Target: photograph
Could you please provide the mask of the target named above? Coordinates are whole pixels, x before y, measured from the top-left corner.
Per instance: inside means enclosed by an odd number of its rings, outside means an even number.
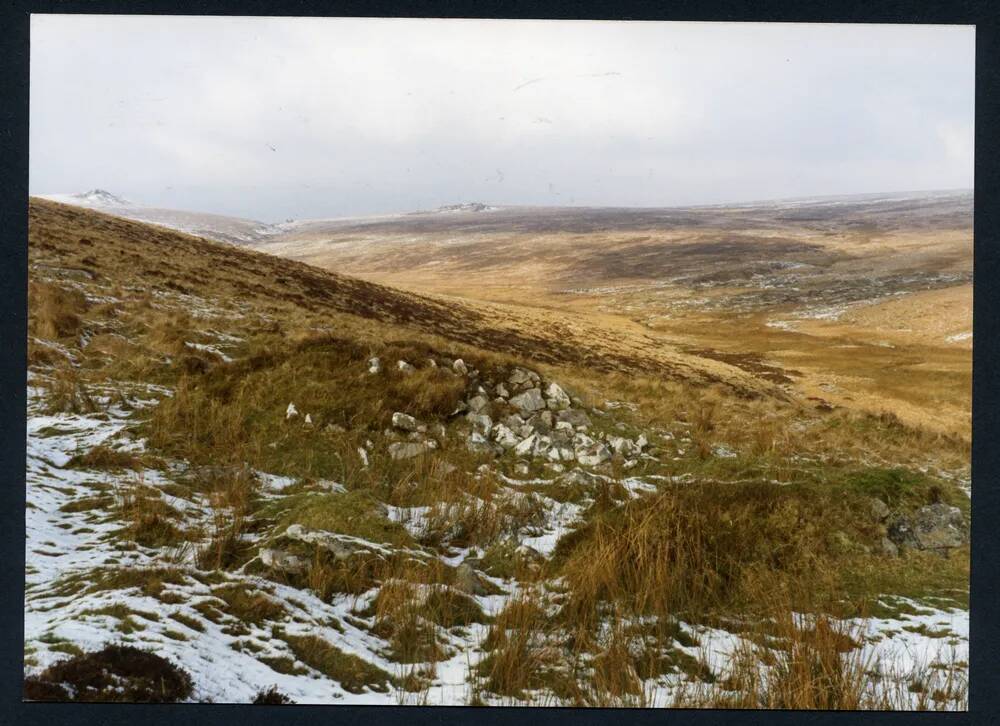
[[[27,281],[24,528],[23,683],[12,673],[24,702],[871,711],[969,711],[976,25],[955,24],[81,14],[31,14],[27,122]]]

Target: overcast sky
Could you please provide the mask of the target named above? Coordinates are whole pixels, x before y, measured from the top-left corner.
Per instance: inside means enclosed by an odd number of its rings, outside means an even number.
[[[311,19],[34,15],[31,40],[30,191],[35,194],[76,192],[99,187],[143,204],[231,214],[268,221],[414,210],[467,200],[506,204],[663,206],[830,194],[973,187],[974,28],[958,26],[918,26],[364,19]]]

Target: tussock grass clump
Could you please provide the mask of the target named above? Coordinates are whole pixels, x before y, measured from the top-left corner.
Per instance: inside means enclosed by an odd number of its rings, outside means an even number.
[[[287,612],[281,604],[264,593],[259,591],[253,591],[244,585],[234,584],[212,589],[212,594],[224,602],[225,611],[242,622],[259,625],[267,621],[280,620],[286,616]]]
[[[115,603],[104,607],[88,610],[82,613],[86,615],[105,615],[124,620],[133,615],[137,616],[150,621],[157,622],[161,619],[158,613],[138,610],[119,603]]]
[[[246,528],[246,521],[241,513],[233,514],[220,509],[214,509],[213,515],[211,538],[209,542],[197,550],[195,557],[199,568],[209,570],[229,569],[247,561],[253,551],[252,545],[243,539],[243,534]]]
[[[88,579],[91,583],[87,592],[96,592],[110,590],[121,590],[133,588],[138,588],[143,595],[154,597],[159,599],[168,585],[182,585],[188,583],[185,575],[180,569],[168,567],[149,567],[147,568],[106,568],[94,571],[88,574]]]
[[[287,656],[259,656],[258,654],[257,659],[276,672],[287,675],[304,675],[308,673],[308,670],[297,664],[295,659]]]
[[[260,482],[254,472],[245,466],[227,467],[214,466],[197,469],[191,486],[207,494],[212,508],[212,518],[210,527],[211,541],[196,552],[196,562],[202,569],[225,569],[244,563],[251,555],[252,547],[244,538],[244,534],[252,524],[252,512],[256,508]]]
[[[391,568],[391,564],[381,556],[363,552],[344,560],[338,560],[328,553],[317,550],[305,579],[305,586],[314,591],[320,598],[325,600],[335,593],[345,593],[359,595],[376,585],[382,580],[386,571]],[[299,578],[288,578],[294,585]]]
[[[75,336],[80,331],[82,324],[82,316],[89,307],[85,296],[78,291],[49,283],[32,280],[29,284],[28,296],[29,314],[29,333],[44,339],[56,340]]]
[[[483,623],[488,622],[488,618],[474,599],[449,587],[433,586],[424,599],[423,605],[428,619],[445,628],[451,628],[465,626],[475,623]]]
[[[844,478],[845,485],[865,495],[879,499],[892,508],[911,508],[944,501],[961,507],[968,504],[968,498],[952,487],[944,488],[926,475],[898,467],[896,468],[872,468],[848,472]]]
[[[109,494],[101,494],[71,500],[59,507],[59,511],[68,513],[112,509],[115,505],[115,498]]]
[[[534,495],[521,497],[499,496],[491,492],[485,499],[470,495],[458,500],[435,502],[426,515],[423,542],[438,544],[446,542],[450,545],[458,547],[477,546],[488,546],[500,538],[531,526],[541,526],[545,521],[546,509],[541,499]]]
[[[282,638],[289,646],[299,660],[339,683],[344,689],[352,693],[361,693],[367,690],[383,693],[388,692],[393,679],[390,674],[358,657],[344,652],[320,637],[283,634]]]
[[[27,364],[32,369],[70,363],[70,360],[65,352],[45,343],[34,337],[29,337],[28,341]]]
[[[84,654],[84,651],[78,646],[70,642],[61,642],[50,645],[49,650],[51,651],[64,653],[73,656],[79,656]]]
[[[447,573],[439,573],[430,584],[420,581],[428,579],[403,566],[398,566],[399,577],[387,576],[374,599],[361,615],[373,618],[372,631],[390,642],[390,658],[401,663],[416,663],[443,660],[448,654],[438,638],[437,627],[448,629],[467,626],[474,623],[487,623],[489,619],[474,599],[439,581],[447,578]]]
[[[594,517],[588,525],[560,541],[556,554],[560,573],[565,577],[569,593],[565,616],[577,622],[588,622],[597,616],[600,602],[615,602],[638,614],[670,614],[686,611],[699,613],[729,605],[753,606],[762,591],[800,584],[824,571],[826,549],[820,512],[829,513],[826,498],[811,500],[792,495],[787,489],[765,484],[717,486],[674,486],[649,499],[636,501]]]
[[[54,664],[38,675],[26,678],[24,682],[24,699],[36,701],[125,702],[159,703],[182,701],[192,693],[192,681],[187,673],[160,656],[130,646],[112,645],[99,651],[81,655]]]
[[[444,502],[449,503],[464,502],[469,496],[488,501],[497,496],[498,484],[492,472],[481,473],[476,470],[483,461],[480,456],[461,446],[447,448],[437,455],[417,458],[395,464],[374,459],[373,469],[378,465],[385,480],[382,486],[374,487],[387,503],[400,507],[429,506]]]
[[[194,617],[178,611],[170,614],[168,617],[176,621],[197,632],[204,632],[205,628],[201,621]]]
[[[533,555],[532,551],[520,548],[517,541],[513,539],[503,539],[486,548],[480,561],[480,569],[488,575],[504,579],[517,579],[521,581],[531,581],[539,576],[543,559],[540,555]]]
[[[630,642],[620,621],[616,619],[612,624],[609,634],[601,650],[592,661],[593,675],[593,684],[598,693],[605,694],[613,699],[620,699],[631,696],[636,696],[642,694],[642,686],[633,656],[629,648]]]
[[[394,370],[388,374],[384,405],[386,409],[391,411],[398,410],[420,418],[436,418],[446,416],[452,412],[458,404],[465,389],[466,381],[438,367],[425,367],[407,375]]]
[[[277,686],[272,686],[268,689],[263,689],[258,691],[251,703],[254,705],[285,705],[295,703],[292,699],[278,690]]]
[[[160,547],[177,544],[187,539],[186,533],[176,524],[181,518],[180,513],[164,501],[156,490],[144,486],[140,479],[138,483],[121,487],[116,493],[116,509],[125,526],[121,531],[122,536],[128,540],[147,547]]]
[[[390,642],[390,658],[399,663],[415,663],[432,662],[444,659],[446,654],[439,641],[434,622],[426,617],[426,611],[418,590],[411,583],[399,580],[391,580],[384,583],[369,609],[374,615],[373,631]]]
[[[248,415],[256,403],[243,396],[228,405],[205,394],[190,378],[185,376],[180,378],[173,396],[161,402],[154,411],[149,424],[149,440],[152,445],[167,452],[184,456],[197,463],[239,463],[249,440],[242,415]]]
[[[87,414],[98,412],[101,408],[98,398],[92,393],[90,388],[84,381],[78,369],[71,366],[60,366],[44,384],[45,390],[45,409],[47,413],[54,414],[60,413]]]
[[[321,599],[326,600],[336,593],[360,595],[392,577],[394,573],[404,569],[410,579],[434,578],[434,561],[424,561],[404,553],[387,555],[362,548],[346,557],[339,558],[321,546],[295,542],[281,547],[305,561],[308,565],[303,572],[288,572],[255,568],[274,581],[312,591]]]
[[[133,454],[113,449],[101,443],[85,453],[72,457],[66,466],[71,467],[105,469],[137,469],[141,464],[141,460]]]
[[[524,591],[510,601],[494,620],[482,645],[489,654],[479,662],[476,673],[484,690],[503,696],[522,698],[526,690],[542,688],[551,682],[560,669],[563,658],[562,650],[551,643],[549,636],[554,628],[544,606],[533,591]]]
[[[183,358],[190,354],[190,349],[184,344],[194,339],[192,335],[197,326],[188,313],[184,311],[173,310],[165,312],[157,310],[148,312],[146,316],[147,333],[146,338],[147,345],[155,351],[178,357],[183,362]]]
[[[879,664],[867,659],[859,647],[860,631],[856,626],[835,623],[822,615],[804,620],[794,617],[788,607],[775,607],[772,615],[758,624],[756,630],[740,641],[722,678],[710,686],[684,687],[678,692],[673,705],[678,707],[791,709],[804,710],[845,710],[910,708],[909,700],[889,687],[879,689],[873,674],[879,670]],[[944,707],[946,698],[961,709],[967,697],[960,686],[945,676],[950,692],[937,704],[922,698],[917,708]]]

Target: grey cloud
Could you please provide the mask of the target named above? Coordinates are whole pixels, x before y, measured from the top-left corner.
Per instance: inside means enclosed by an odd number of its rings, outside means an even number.
[[[30,139],[32,193],[72,192],[99,186],[147,204],[226,213],[266,220],[402,211],[468,200],[508,204],[668,205],[853,192],[972,187],[974,29],[960,26],[870,26],[667,23],[57,16],[33,16]]]

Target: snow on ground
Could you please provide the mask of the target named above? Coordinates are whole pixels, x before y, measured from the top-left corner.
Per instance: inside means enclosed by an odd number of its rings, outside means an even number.
[[[541,534],[521,538],[521,544],[530,548],[544,556],[551,556],[559,540],[572,529],[579,519],[584,509],[581,505],[570,502],[559,502],[545,497],[548,513],[545,529]]]
[[[450,654],[440,663],[401,665],[386,659],[388,643],[366,630],[358,614],[377,593],[377,589],[360,596],[336,595],[327,603],[310,592],[239,572],[219,574],[215,583],[193,565],[193,549],[163,551],[125,544],[114,534],[122,525],[108,509],[79,506],[88,498],[112,495],[138,481],[157,490],[171,483],[171,472],[186,470],[184,462],[170,462],[167,471],[116,472],[67,466],[73,457],[101,444],[123,451],[143,451],[143,442],[128,435],[131,412],[111,405],[104,412],[85,415],[44,413],[41,389],[29,385],[27,460],[25,643],[33,662],[26,670],[33,673],[68,655],[59,649],[67,642],[88,651],[116,641],[154,650],[190,672],[195,684],[193,700],[248,701],[260,690],[274,686],[298,703],[413,704],[458,705],[468,703],[474,691],[470,676],[483,654],[478,648],[489,627],[481,624],[438,633]],[[279,622],[287,635],[316,635],[399,678],[421,669],[433,674],[429,689],[411,694],[395,688],[351,693],[325,675],[295,660],[296,673],[278,673],[260,659],[295,657],[286,641],[270,627],[235,621],[231,615],[212,623],[197,607],[218,601],[212,590],[220,584],[244,585],[266,593],[288,613]],[[860,656],[885,674],[884,686],[916,702],[917,696],[906,689],[907,679],[920,665],[957,663],[960,675],[968,670],[968,611],[909,603],[913,612],[896,618],[844,622],[848,628],[862,630],[864,643]],[[519,543],[547,557],[582,514],[583,505],[540,497],[547,512],[545,525],[518,537]],[[170,565],[183,574],[183,582],[165,585],[171,605],[136,588],[96,589],[100,573],[130,571]],[[681,625],[700,641],[684,651],[703,660],[720,675],[742,639],[724,630]],[[669,706],[680,689],[692,686],[678,673],[645,682],[645,703]],[[187,524],[209,524],[211,508],[197,495],[189,501],[161,492],[164,502],[183,513]],[[430,507],[387,507],[388,517],[418,536],[423,532]],[[495,615],[519,592],[515,582],[486,578],[506,592],[474,598],[487,614]],[[128,392],[137,406],[150,406],[170,391],[138,385]],[[265,496],[276,496],[295,479],[257,472]],[[656,489],[654,478],[630,477],[622,483],[634,498]],[[547,484],[547,480],[507,480],[506,496],[533,496],[518,490],[518,484]],[[440,558],[451,567],[460,564],[469,549]],[[60,588],[78,578],[89,588],[69,594]],[[529,700],[553,705],[552,694],[526,694]],[[132,611],[126,629],[114,612],[122,607]],[[377,551],[386,546],[356,539],[355,543]],[[327,482],[331,490],[343,489],[337,482]]]
[[[122,524],[93,510],[74,511],[73,503],[101,494],[140,475],[65,467],[73,457],[101,444],[121,449],[141,447],[141,443],[120,438],[129,421],[129,412],[113,407],[94,415],[43,414],[40,389],[29,388],[27,475],[27,552],[25,614],[25,642],[35,663],[27,672],[40,671],[56,660],[70,657],[58,649],[65,641],[85,650],[94,650],[119,641],[152,649],[191,673],[196,689],[192,700],[250,701],[259,690],[275,685],[297,703],[396,704],[408,696],[394,689],[353,693],[301,662],[295,663],[303,674],[279,674],[259,658],[295,658],[286,644],[265,628],[244,623],[248,631],[239,637],[223,632],[232,622],[212,623],[195,606],[215,600],[211,586],[198,580],[189,553],[164,553],[141,547],[130,549],[116,545],[114,533]],[[249,575],[229,573],[224,576],[227,583],[244,583],[266,591],[289,612],[282,625],[289,635],[316,635],[397,677],[421,666],[399,666],[381,655],[388,643],[349,622],[364,599],[340,594],[327,603],[308,592]],[[474,624],[461,636],[442,631],[454,655],[444,662],[425,665],[437,672],[426,698],[429,703],[452,704],[468,702],[468,671],[479,659],[473,648],[485,636],[486,626]],[[134,588],[65,594],[58,587],[77,577],[92,585],[101,572],[160,567],[170,564],[186,574],[183,583],[165,587],[178,603],[169,605]],[[295,482],[290,478],[258,472],[266,492],[276,492]],[[135,611],[128,619],[142,628],[129,633],[120,633],[120,619],[104,611],[117,608]],[[476,597],[485,612],[496,614],[506,602],[506,596]],[[395,520],[416,522],[427,508],[390,509]],[[164,501],[190,515],[202,511],[197,505],[163,494]],[[142,483],[155,487],[169,482],[159,471],[144,470]],[[387,547],[350,537],[354,543],[389,554]],[[201,625],[201,632],[169,616],[177,614]],[[240,651],[233,646],[250,643]]]

